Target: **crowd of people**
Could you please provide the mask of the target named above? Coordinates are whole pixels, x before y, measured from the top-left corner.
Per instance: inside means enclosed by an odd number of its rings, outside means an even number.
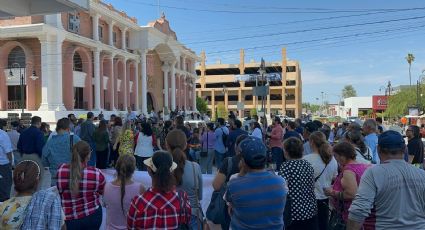
[[[282,120],[277,116],[272,117],[272,124],[268,125],[267,119],[254,116],[248,122],[239,120],[232,112],[226,119],[218,118],[214,123],[207,120],[193,125],[185,120],[186,115],[176,110],[168,121],[160,115],[138,116],[130,110],[125,117],[111,115],[107,121],[102,114],[87,113],[86,119],[77,119],[73,113],[58,120],[54,132],[37,116],[32,117],[31,126],[25,128],[17,122],[12,122],[10,130],[5,133],[6,121],[0,119],[0,229],[99,229],[102,223],[102,214],[106,216],[106,229],[309,229],[316,230],[339,229],[425,229],[425,188],[424,149],[419,126],[409,125],[406,132],[407,143],[399,132],[385,129],[381,120],[368,119],[362,123],[324,124],[317,120],[304,123],[300,118],[294,121]],[[203,197],[203,174],[214,174],[214,179],[211,185],[214,191],[212,197]],[[135,171],[146,171],[152,182],[150,187],[133,179]],[[104,173],[104,169],[115,169],[115,179],[108,182]],[[202,199],[211,200],[207,210],[202,210]],[[43,181],[50,181],[51,188],[42,189]],[[49,170],[51,179],[46,177],[45,169]]]

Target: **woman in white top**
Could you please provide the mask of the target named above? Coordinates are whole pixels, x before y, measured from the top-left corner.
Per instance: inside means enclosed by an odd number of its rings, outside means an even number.
[[[251,128],[251,132],[250,136],[253,136],[258,138],[262,140],[263,138],[262,130],[260,124],[257,122],[255,121],[250,123]]]
[[[363,135],[362,134],[360,130],[351,130],[345,133],[345,139],[355,147],[356,153],[356,162],[361,163],[367,164],[371,164],[372,156],[372,152],[370,148],[365,144]]]
[[[314,170],[315,184],[315,188],[314,190],[318,207],[318,218],[319,222],[318,224],[319,230],[328,230],[329,208],[329,201],[328,197],[324,193],[324,188],[328,188],[331,187],[332,180],[337,176],[338,170],[338,165],[335,159],[332,154],[331,147],[323,133],[318,131],[315,131],[310,135],[309,140],[310,146],[312,150],[312,154],[307,155],[303,158],[306,160],[312,165]]]
[[[147,170],[146,165],[142,164],[144,160],[149,158],[153,156],[154,150],[153,141],[154,143],[153,133],[152,129],[149,123],[145,122],[144,121],[141,125],[141,130],[136,138],[136,146],[135,151],[136,165],[138,170],[145,171]]]

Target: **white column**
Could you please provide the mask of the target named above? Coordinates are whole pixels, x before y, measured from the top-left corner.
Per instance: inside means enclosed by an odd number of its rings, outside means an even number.
[[[142,50],[141,55],[141,63],[142,87],[141,91],[142,95],[142,113],[147,115],[148,111],[147,110],[147,70],[146,60],[147,50]]]
[[[169,98],[168,91],[169,87],[168,86],[168,74],[169,68],[168,64],[164,64],[162,67],[163,74],[164,78],[164,90],[163,88],[164,94],[164,108],[168,108],[168,96]]]
[[[115,23],[114,21],[109,21],[108,27],[109,29],[109,45],[114,46],[113,41],[113,27]]]
[[[186,59],[184,55],[183,57],[183,65],[182,68],[183,66],[182,70],[184,71],[187,71],[186,66]]]
[[[110,71],[111,71],[110,75],[111,75],[109,80],[111,81],[111,87],[112,89],[110,93],[110,100],[112,111],[114,111],[116,110],[115,105],[115,94],[116,88],[115,84],[116,76],[114,74],[114,54],[111,54],[110,61]]]
[[[127,28],[122,28],[121,31],[122,39],[121,37],[122,45],[123,46],[121,46],[123,50],[126,50],[126,34]]]
[[[140,110],[139,101],[139,77],[138,72],[139,62],[137,61],[133,64],[135,64],[134,75],[133,89],[135,100],[135,110],[138,112]]]
[[[123,66],[124,64],[123,71],[123,76],[121,84],[122,88],[121,86],[121,94],[123,95],[124,99],[123,105],[124,109],[124,111],[127,110],[128,105],[127,100],[128,96],[126,95],[129,93],[127,87],[127,80],[128,82],[127,75],[127,60],[125,57],[123,60]]]
[[[45,36],[39,38],[41,45],[41,81],[42,87],[41,92],[41,104],[39,108],[40,111],[54,110],[55,111],[62,111],[66,110],[64,106],[63,101],[62,87],[63,85],[62,80],[63,76],[62,71],[62,43],[64,39],[63,35],[56,35],[52,36]]]
[[[99,19],[100,15],[98,14],[94,14],[96,15],[92,15],[92,19],[93,23],[92,22],[93,28],[93,38],[95,41],[99,41]]]
[[[172,62],[171,65],[171,98],[171,109],[174,111],[176,108],[176,84],[175,67],[175,62]]]
[[[183,79],[184,85],[183,91],[184,95],[184,106],[185,110],[188,110],[187,103],[187,94],[190,92],[186,89],[188,89],[188,85],[186,81],[187,81],[188,77],[189,76],[184,75]]]
[[[101,110],[101,97],[100,99],[101,95],[100,74],[100,51],[99,49],[95,49],[93,50],[94,58],[94,76],[95,80],[94,84],[95,96],[95,102],[94,109],[97,111]]]
[[[196,80],[194,79],[193,78],[193,83],[192,87],[193,91],[192,94],[193,92],[192,99],[193,97],[192,104],[193,102],[192,106],[192,109],[193,111],[197,111],[196,104],[196,82],[195,84]]]

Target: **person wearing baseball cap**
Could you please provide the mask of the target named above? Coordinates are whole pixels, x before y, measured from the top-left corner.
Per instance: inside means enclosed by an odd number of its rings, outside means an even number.
[[[240,164],[241,170],[244,175],[239,174],[239,177],[229,181],[225,197],[230,210],[231,220],[230,224],[232,229],[284,229],[283,215],[286,199],[288,189],[285,180],[272,172],[265,170],[266,163],[267,159],[266,148],[261,139],[251,136],[242,141],[238,146],[242,159]]]
[[[378,144],[377,149],[381,163],[366,170],[361,179],[357,194],[349,209],[349,219],[346,226],[348,230],[361,229],[364,221],[370,214],[372,208],[375,208],[376,221],[371,222],[373,229],[425,229],[425,172],[421,169],[409,164],[404,161],[404,152],[406,148],[405,142],[401,134],[393,130],[389,130],[382,133],[378,138]]]

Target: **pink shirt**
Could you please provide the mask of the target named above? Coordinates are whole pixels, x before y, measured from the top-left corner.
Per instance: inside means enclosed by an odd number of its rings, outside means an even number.
[[[270,142],[270,146],[271,148],[276,147],[283,148],[283,146],[282,141],[284,133],[283,134],[283,129],[280,124],[275,124],[273,128],[271,134]]]
[[[121,195],[120,186],[114,185],[110,182],[105,185],[104,197],[104,201],[106,208],[106,230],[121,230],[127,229],[127,213],[129,209],[131,201],[134,197],[139,195],[140,193],[141,184],[136,182],[125,186],[125,193],[123,203],[124,213],[121,206]]]
[[[356,177],[357,185],[359,185],[361,177],[367,168],[371,166],[371,164],[368,164],[356,163],[354,164],[349,164],[345,165],[344,170],[348,170],[353,172],[354,173]],[[333,185],[333,190],[337,192],[339,192],[343,191],[341,180],[343,176],[343,173],[339,173]],[[344,209],[342,213],[342,217],[346,222],[348,218],[348,210],[351,205],[352,201],[353,200],[344,200]],[[331,200],[332,204],[336,209],[340,209],[338,200],[332,199]]]

